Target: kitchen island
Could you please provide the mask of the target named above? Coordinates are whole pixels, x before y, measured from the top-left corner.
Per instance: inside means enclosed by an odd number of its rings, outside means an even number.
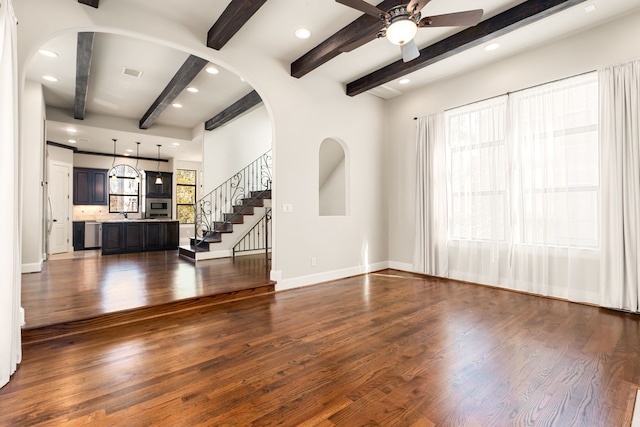
[[[102,255],[166,250],[177,249],[179,241],[179,222],[175,220],[143,219],[127,219],[123,220],[106,221],[102,223]]]

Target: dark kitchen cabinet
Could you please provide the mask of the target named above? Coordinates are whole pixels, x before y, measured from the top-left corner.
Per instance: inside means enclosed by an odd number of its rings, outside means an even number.
[[[153,171],[145,171],[146,177],[146,198],[172,198],[172,191],[173,187],[172,176],[173,174],[169,172],[160,172],[160,173]],[[155,184],[155,181],[158,175],[161,175],[163,183],[161,184]]]
[[[74,250],[84,250],[85,248],[84,244],[85,238],[85,221],[74,221],[72,226],[73,242],[73,246]]]
[[[102,254],[107,255],[112,254],[164,250],[177,249],[179,241],[179,221],[168,221],[152,220],[150,221],[133,221],[111,222],[103,223],[102,228]]]
[[[84,168],[74,168],[73,173],[73,205],[108,205],[108,170]]]
[[[109,254],[124,253],[124,228],[123,223],[120,222],[116,223],[102,223],[102,254],[104,255]]]
[[[178,246],[179,238],[179,223],[175,221],[167,222],[155,222],[144,222],[145,228],[144,234],[145,236],[145,249],[149,251],[156,250],[174,249]]]
[[[126,222],[123,224],[124,228],[124,252],[141,252],[144,248],[144,224],[140,222],[132,222],[128,223]]]

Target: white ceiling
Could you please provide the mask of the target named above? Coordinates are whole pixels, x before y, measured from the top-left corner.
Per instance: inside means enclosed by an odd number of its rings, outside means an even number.
[[[135,141],[141,141],[141,156],[156,157],[157,144],[163,144],[163,156],[187,160],[199,160],[202,147],[191,142],[191,131],[252,90],[240,77],[218,66],[221,72],[217,76],[201,72],[191,84],[199,89],[198,93],[183,92],[176,100],[185,106],[179,109],[168,107],[146,134],[111,131],[107,126],[88,126],[92,118],[113,118],[137,123],[189,55],[166,47],[118,35],[97,33],[95,37],[85,122],[77,121],[78,134],[71,136],[66,130],[69,124],[52,119],[47,122],[49,140],[70,145],[67,141],[74,137],[78,149],[113,153],[112,138],[118,138],[119,151],[135,148]],[[479,46],[408,75],[412,82],[406,85],[391,82],[371,92],[386,99],[499,59],[597,25],[640,8],[638,0],[589,0],[496,40],[502,44],[499,50],[488,52]],[[223,49],[250,43],[256,48],[281,61],[286,67],[328,37],[360,16],[359,12],[330,0],[273,0],[265,3]],[[46,105],[63,110],[74,110],[76,38],[74,34],[64,34],[52,39],[42,47],[59,53],[58,59],[36,55],[28,66],[27,78],[44,84]],[[341,83],[346,84],[400,58],[399,48],[380,38],[352,52],[342,54],[313,71]],[[127,0],[131,3],[149,7],[205,40],[207,32],[231,1],[181,0],[177,8],[175,0]],[[432,0],[423,10],[423,16],[480,8],[485,9],[484,20],[523,2],[506,0]],[[420,49],[457,32],[457,28],[425,28],[419,30],[416,42]],[[310,29],[313,36],[307,40],[297,40],[292,33],[301,26]],[[121,74],[124,66],[144,72],[139,79]],[[42,80],[42,75],[52,75],[60,79],[56,84]],[[108,8],[110,3],[120,0],[100,0],[100,8]],[[596,12],[585,12],[586,5],[596,5]],[[380,1],[367,0],[373,5]]]

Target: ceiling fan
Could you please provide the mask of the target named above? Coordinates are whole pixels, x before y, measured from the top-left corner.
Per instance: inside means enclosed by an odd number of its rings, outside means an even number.
[[[386,37],[392,43],[400,46],[404,62],[408,62],[420,56],[414,38],[418,28],[454,26],[474,26],[482,20],[483,9],[478,9],[440,15],[422,17],[420,12],[430,0],[411,0],[405,4],[400,4],[385,11],[362,0],[334,0],[337,2],[380,19],[383,26],[377,33],[368,34],[340,47],[340,52],[349,52],[376,38]]]

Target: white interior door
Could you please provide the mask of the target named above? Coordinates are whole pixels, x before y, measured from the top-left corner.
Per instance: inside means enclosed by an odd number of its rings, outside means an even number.
[[[48,219],[47,223],[49,234],[49,254],[65,253],[69,251],[70,245],[69,239],[70,231],[70,193],[71,167],[66,164],[50,162],[48,166],[49,173],[48,186]]]

